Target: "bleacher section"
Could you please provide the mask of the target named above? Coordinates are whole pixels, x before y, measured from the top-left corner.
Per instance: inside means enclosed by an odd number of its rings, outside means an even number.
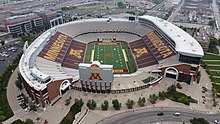
[[[75,26],[71,26],[71,24],[68,25],[64,25],[64,26],[59,28],[59,32],[63,32],[69,36],[73,37],[77,36],[81,34],[91,33],[108,32],[113,32],[118,33],[116,32],[126,33],[137,34],[141,36],[145,35],[145,32],[149,32],[152,31],[152,28],[146,28],[137,22],[133,21],[129,21],[121,19],[115,19],[110,22],[107,22],[107,19],[87,19],[89,20],[79,21],[74,21],[71,23]],[[86,42],[85,40],[84,42]],[[78,24],[75,24],[76,23]]]
[[[143,39],[142,39],[129,43],[130,47],[132,51],[135,56],[134,57],[139,68],[141,68],[157,64],[158,63],[156,59],[155,59],[153,55],[150,51],[150,50],[147,46]]]
[[[83,62],[83,59],[86,48],[86,44],[72,40],[72,38],[66,35],[59,32],[57,32],[52,36],[51,36],[49,41],[44,47],[38,55],[39,57],[55,62],[60,63],[62,67],[63,66],[65,67],[77,69],[78,68],[78,64]]]
[[[62,62],[62,66],[75,69],[78,69],[78,64],[83,62],[83,60],[86,48],[86,44],[80,42],[74,41],[73,41],[70,46],[67,52],[63,61]]]
[[[61,63],[65,56],[65,54],[69,47],[72,41],[72,38],[71,38],[66,35],[59,32],[56,32],[55,35],[51,36],[49,41],[44,47],[38,55],[40,57],[54,62]]]
[[[146,35],[142,37],[142,38],[153,55],[156,59],[158,61],[163,60],[161,59],[165,59],[172,56],[176,54],[175,50],[165,41],[166,40],[161,37],[157,37],[159,36],[154,32],[151,32]]]

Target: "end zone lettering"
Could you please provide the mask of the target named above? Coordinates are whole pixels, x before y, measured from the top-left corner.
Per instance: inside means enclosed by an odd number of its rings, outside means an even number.
[[[125,70],[117,69],[113,71],[115,72],[113,73],[123,73],[124,71]]]

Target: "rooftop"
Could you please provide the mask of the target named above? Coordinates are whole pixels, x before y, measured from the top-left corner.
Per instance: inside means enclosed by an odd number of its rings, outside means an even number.
[[[203,50],[201,46],[194,38],[184,31],[178,27],[171,23],[165,20],[159,18],[146,15],[139,17],[148,20],[155,24],[156,26],[174,41],[176,45],[175,48],[176,51],[181,53],[181,54],[189,56],[200,57],[204,56],[204,54]]]
[[[40,17],[36,14],[34,13],[30,13],[28,14],[22,15],[18,15],[10,17],[9,16],[6,20],[7,23],[12,23],[19,22],[27,20],[31,20],[32,19]]]

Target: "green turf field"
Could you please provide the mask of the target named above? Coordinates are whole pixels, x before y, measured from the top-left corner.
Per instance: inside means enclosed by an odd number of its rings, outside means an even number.
[[[103,64],[113,65],[114,71],[116,73],[122,73],[135,72],[136,70],[136,66],[135,68],[134,62],[131,55],[127,45],[127,43],[115,42],[107,42],[99,43],[95,42],[97,43],[91,43],[88,45],[86,59],[86,63],[91,63],[91,59],[93,61],[97,61],[97,60]],[[92,55],[94,51],[94,56],[92,56]],[[124,54],[123,52],[124,49]],[[127,58],[127,63],[126,61]]]

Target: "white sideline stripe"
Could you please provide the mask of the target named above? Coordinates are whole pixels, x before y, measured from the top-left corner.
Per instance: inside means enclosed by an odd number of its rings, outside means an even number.
[[[94,50],[92,50],[91,57],[90,58],[90,62],[93,62],[94,58]]]
[[[123,54],[124,56],[125,62],[128,62],[128,59],[126,53],[124,49],[122,49]]]

